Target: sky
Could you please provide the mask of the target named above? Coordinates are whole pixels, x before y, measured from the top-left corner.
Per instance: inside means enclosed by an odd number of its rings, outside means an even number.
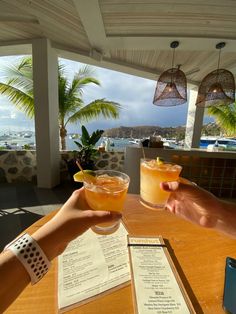
[[[84,89],[83,97],[85,105],[96,99],[104,98],[107,100],[117,102],[122,105],[119,119],[103,119],[102,117],[85,124],[88,130],[91,132],[97,129],[105,129],[123,126],[134,126],[149,125],[165,127],[170,126],[172,127],[185,125],[187,117],[187,104],[174,107],[162,108],[152,104],[154,94],[156,86],[156,81],[146,79],[118,72],[92,66],[94,71],[93,76],[100,80],[101,86],[97,86],[92,84]],[[9,131],[34,130],[34,121],[26,118],[25,114],[16,109],[15,106],[10,103],[7,98],[0,95],[0,131]],[[65,65],[66,72],[69,78],[72,78],[75,72],[79,70],[84,64],[60,58],[60,62]],[[7,64],[15,63],[20,57],[0,57],[0,68]],[[68,126],[68,132],[72,132],[79,133],[81,127],[79,123]],[[205,122],[213,121],[206,117]],[[0,80],[2,74],[0,69]]]

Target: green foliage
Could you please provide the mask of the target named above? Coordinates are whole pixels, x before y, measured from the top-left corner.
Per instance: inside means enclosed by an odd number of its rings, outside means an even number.
[[[93,70],[88,66],[83,67],[76,72],[71,81],[67,78],[64,66],[60,64],[58,68],[58,87],[59,109],[58,122],[60,130],[61,144],[61,149],[66,150],[66,143],[65,139],[67,132],[66,128],[69,123],[71,124],[79,122],[82,123],[101,117],[108,119],[113,118],[115,119],[119,117],[119,110],[121,109],[121,105],[115,102],[104,99],[97,99],[86,105],[83,100],[83,94],[85,87],[93,84],[100,87],[100,82],[95,78],[93,76]],[[29,118],[34,118],[33,78],[32,67],[32,57],[28,57],[13,65],[2,67],[1,69],[0,94],[7,96],[10,101],[20,110],[24,112]]]
[[[96,143],[98,142],[102,135],[104,131],[102,130],[97,130],[95,131],[90,135],[84,125],[82,125],[81,130],[82,133],[80,138],[80,142],[76,141],[73,142],[78,146],[78,150],[75,154],[76,161],[77,160],[78,160],[83,169],[89,169],[93,168],[95,159],[98,155],[98,151],[95,147]]]
[[[225,136],[236,136],[236,103],[226,106],[217,106],[209,107],[207,110],[208,115],[213,116],[215,119],[217,124],[221,129],[224,132]]]
[[[22,148],[25,150],[30,150],[31,148],[29,144],[25,144],[25,146],[24,144]]]
[[[206,136],[221,136],[222,132],[222,130],[219,125],[218,125],[215,123],[209,123],[205,125],[202,128],[201,135]]]

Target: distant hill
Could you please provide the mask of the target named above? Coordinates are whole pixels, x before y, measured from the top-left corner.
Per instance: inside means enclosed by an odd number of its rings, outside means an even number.
[[[178,134],[178,137],[184,138],[185,131],[185,127],[180,126],[178,127],[164,127],[164,128],[157,126],[142,126],[128,127],[122,126],[118,128],[116,128],[108,129],[104,131],[103,136],[105,136],[115,138],[115,137],[122,138],[143,138],[148,137],[153,134],[160,135],[163,137],[176,137]]]
[[[166,138],[175,138],[179,140],[184,139],[185,135],[185,126],[171,127],[149,126],[136,126],[132,127],[120,126],[122,127],[108,129],[104,131],[103,136],[114,138],[144,138],[149,137],[149,136],[154,134],[159,135]],[[215,123],[211,123],[204,125],[202,130],[202,134],[207,135],[220,135],[220,130]]]

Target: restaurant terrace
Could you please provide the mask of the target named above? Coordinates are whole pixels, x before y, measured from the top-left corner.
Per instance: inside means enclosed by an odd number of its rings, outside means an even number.
[[[33,65],[36,151],[0,151],[0,166],[1,198],[2,206],[7,206],[8,212],[4,208],[0,208],[0,215],[6,220],[12,212],[12,207],[17,207],[21,213],[29,214],[23,205],[37,197],[42,202],[34,212],[35,216],[31,223],[58,206],[66,200],[73,188],[62,190],[61,185],[68,177],[66,165],[63,160],[70,157],[72,152],[59,151],[58,109],[58,58],[64,58],[157,81],[163,72],[170,68],[173,57],[172,42],[178,42],[173,66],[184,72],[187,78],[188,100],[188,111],[184,149],[172,150],[157,148],[128,147],[125,152],[102,152],[96,164],[97,169],[112,169],[126,172],[131,179],[127,204],[130,208],[126,216],[131,232],[142,236],[146,231],[153,236],[158,232],[169,241],[175,255],[174,262],[197,314],[213,314],[223,313],[222,302],[225,256],[235,253],[235,241],[207,230],[203,232],[201,228],[179,220],[165,212],[156,213],[143,208],[138,201],[139,187],[139,162],[144,153],[147,158],[159,156],[183,166],[182,176],[210,191],[220,198],[236,200],[236,152],[209,152],[199,149],[205,107],[196,107],[198,90],[203,78],[216,69],[219,62],[219,50],[215,46],[220,43],[225,43],[221,53],[220,68],[225,69],[236,75],[236,0],[164,0],[1,0],[0,5],[0,56],[32,55]],[[39,307],[39,313],[53,313],[57,311],[55,297],[56,267],[53,263],[53,271],[33,290],[28,289],[7,313],[36,313],[34,305]],[[132,298],[129,286],[109,296],[71,312],[84,314],[131,313]],[[2,229],[4,235],[9,233],[13,238],[30,224],[26,224],[19,227],[4,223]],[[47,299],[45,303],[41,301],[40,293]],[[17,183],[17,190],[8,189],[11,183],[14,189]],[[169,112],[174,115],[174,107],[170,107]],[[30,188],[24,188],[24,184],[30,184]],[[13,205],[15,197],[19,205]],[[40,212],[41,204],[45,208]]]

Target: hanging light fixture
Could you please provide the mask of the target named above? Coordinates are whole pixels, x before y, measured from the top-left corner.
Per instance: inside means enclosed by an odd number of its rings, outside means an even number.
[[[222,105],[229,105],[235,102],[235,82],[233,74],[229,71],[225,69],[220,69],[220,63],[221,49],[225,47],[225,42],[221,42],[216,45],[216,49],[219,49],[219,53],[217,69],[208,74],[202,81],[199,87],[198,95],[196,103],[196,106],[201,107],[206,107]]]
[[[166,71],[161,74],[157,82],[156,90],[154,95],[153,104],[158,106],[169,107],[184,104],[187,100],[187,81],[184,72],[180,70],[180,66],[174,69],[175,48],[179,47],[179,41],[174,41],[169,45],[173,50],[172,63],[172,67]]]

